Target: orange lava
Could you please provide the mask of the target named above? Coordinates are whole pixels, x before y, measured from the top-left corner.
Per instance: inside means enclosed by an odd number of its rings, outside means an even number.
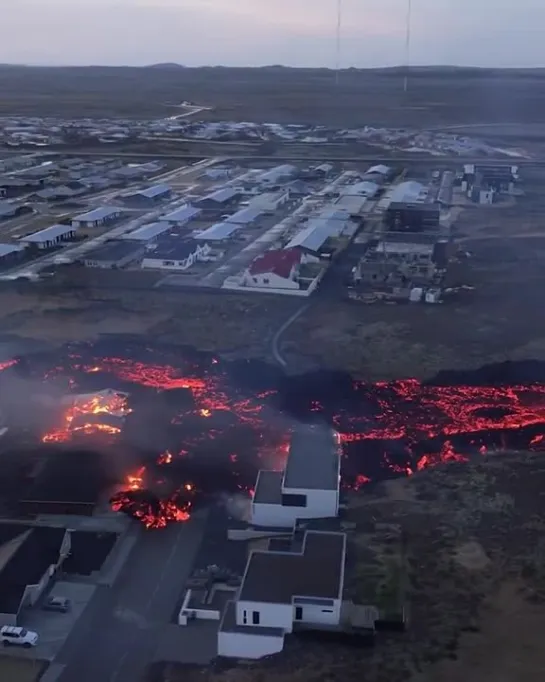
[[[127,405],[127,396],[120,393],[103,391],[89,398],[85,396],[75,396],[63,417],[63,426],[57,429],[53,429],[42,437],[42,442],[47,443],[57,442],[57,443],[70,441],[75,433],[88,435],[101,433],[106,435],[115,436],[121,433],[120,427],[98,421],[79,423],[74,423],[84,417],[107,415],[114,417],[123,417],[131,412]]]

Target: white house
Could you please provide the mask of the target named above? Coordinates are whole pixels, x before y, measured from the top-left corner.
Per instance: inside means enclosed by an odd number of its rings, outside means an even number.
[[[210,246],[206,243],[200,242],[193,239],[184,239],[174,238],[159,242],[155,247],[148,249],[142,261],[142,268],[146,269],[161,269],[181,271],[189,269],[196,262],[200,260],[205,260],[211,250]]]
[[[248,560],[243,579],[236,598],[228,603],[223,614],[218,633],[218,654],[225,657],[255,659],[280,652],[283,648],[285,634],[290,633],[300,624],[307,628],[324,628],[339,625],[341,618],[341,608],[343,597],[346,550],[346,534],[337,532],[307,531],[301,539],[295,535],[289,547],[276,550],[277,539],[270,540],[268,551],[253,551]]]
[[[273,249],[256,258],[249,266],[243,276],[243,286],[268,289],[300,289],[297,279],[297,274],[302,258],[302,252],[297,249]]]
[[[300,425],[292,435],[285,470],[282,472],[261,470],[258,475],[251,511],[251,523],[255,526],[278,528],[294,528],[299,519],[333,518],[338,515],[339,507],[340,471],[340,448],[338,434],[330,428],[316,425]]]

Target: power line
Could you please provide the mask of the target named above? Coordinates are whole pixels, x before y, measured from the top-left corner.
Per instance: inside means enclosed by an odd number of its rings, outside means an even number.
[[[405,60],[404,92],[406,93],[408,91],[409,79],[409,75],[411,55],[411,42],[412,8],[412,0],[408,0],[406,26]]]
[[[336,44],[335,67],[335,85],[339,85],[340,58],[341,60],[341,41],[342,19],[342,0],[337,0],[337,15],[336,38]]]

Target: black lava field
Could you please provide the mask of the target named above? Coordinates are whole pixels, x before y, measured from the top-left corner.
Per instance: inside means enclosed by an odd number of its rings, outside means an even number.
[[[108,388],[130,393],[130,411],[120,432],[98,433],[92,429],[71,433],[68,438],[106,438],[114,457],[116,448],[133,453],[132,463],[121,482],[123,489],[112,501],[113,506],[143,520],[151,528],[172,521],[185,520],[195,505],[220,493],[246,492],[250,495],[259,468],[282,468],[291,430],[298,422],[327,422],[340,433],[343,454],[342,475],[344,487],[354,488],[396,476],[409,474],[441,462],[460,461],[502,449],[540,449],[545,447],[545,369],[541,363],[527,362],[489,366],[475,372],[445,372],[426,384],[413,380],[372,383],[355,381],[345,374],[324,371],[298,376],[287,376],[272,366],[258,361],[225,361],[208,353],[123,340],[110,340],[67,346],[64,350],[16,358],[0,365],[0,388],[12,375],[45,385],[64,379],[73,393],[88,393]],[[57,437],[44,433],[43,441]]]

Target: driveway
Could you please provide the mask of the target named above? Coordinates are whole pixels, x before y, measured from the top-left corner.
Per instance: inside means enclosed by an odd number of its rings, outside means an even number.
[[[185,585],[201,543],[207,519],[207,511],[197,513],[189,523],[176,524],[160,531],[147,531],[142,528],[137,543],[128,558],[124,569],[113,587],[99,586],[95,597],[71,635],[57,662],[67,664],[59,682],[133,682],[140,679],[148,664],[154,660],[156,648],[164,640],[163,631],[172,620],[182,600]],[[187,653],[191,658],[192,640],[187,642]]]

